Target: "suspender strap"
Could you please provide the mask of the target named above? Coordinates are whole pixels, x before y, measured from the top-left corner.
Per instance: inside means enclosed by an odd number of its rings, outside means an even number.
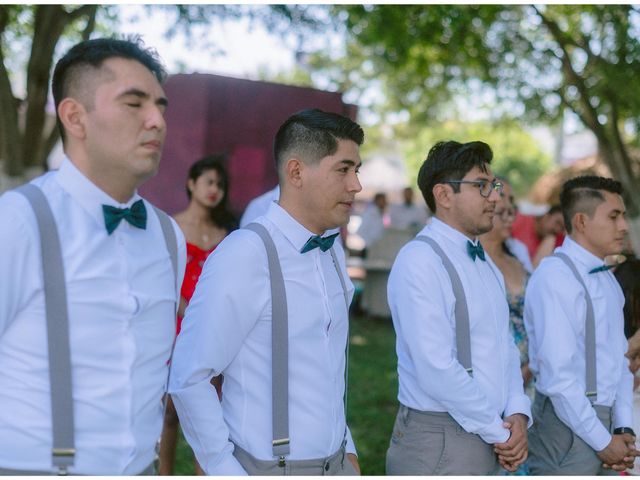
[[[597,377],[596,354],[595,323],[595,318],[592,300],[585,283],[574,264],[568,256],[561,252],[557,252],[552,255],[558,257],[568,266],[575,277],[584,289],[586,305],[585,340],[586,389],[586,395],[592,403],[596,401],[597,397]]]
[[[266,228],[262,224],[252,223],[245,227],[259,235],[265,246],[267,254],[270,279],[272,308],[272,420],[273,438],[272,447],[274,456],[279,458],[281,463],[284,462],[284,456],[290,454],[288,398],[288,316],[286,294],[282,272],[276,248],[274,243]]]
[[[275,245],[266,228],[260,224],[255,222],[249,224],[244,227],[257,233],[263,242],[267,253],[272,302],[272,401],[273,455],[279,459],[280,466],[285,466],[285,458],[290,452],[288,399],[288,316],[285,285],[279,259]],[[346,282],[341,272],[335,252],[332,247],[331,251],[332,259],[342,286],[348,315],[349,303]],[[345,384],[344,407],[346,417],[347,399],[348,361],[348,351],[349,341],[347,332],[347,338],[345,354]],[[346,439],[346,424],[345,429],[343,444]]]
[[[53,441],[52,462],[61,475],[66,475],[68,466],[73,466],[75,455],[74,428],[69,337],[68,312],[65,277],[59,236],[54,218],[46,198],[39,188],[31,184],[26,184],[14,190],[27,198],[35,214],[40,236],[47,329]]]
[[[444,267],[450,278],[455,299],[455,324],[457,357],[459,362],[472,377],[473,375],[471,352],[469,314],[464,290],[460,278],[451,261],[439,245],[431,237],[420,235],[414,239],[429,244],[437,255],[441,258]]]
[[[153,206],[160,223],[167,250],[168,250],[171,260],[174,275],[175,283],[174,291],[176,292],[176,299],[174,307],[174,312],[175,325],[174,333],[177,329],[177,314],[179,301],[178,284],[177,246],[177,238],[170,218],[165,212],[154,206]],[[174,336],[168,363],[167,375],[164,392],[162,399],[163,419],[165,415],[168,397],[169,379],[171,371],[172,362],[171,362],[175,346],[176,336]]]
[[[154,206],[154,209],[159,219],[167,250],[169,252],[172,264],[176,287],[176,292],[178,287],[177,282],[178,284],[177,245],[177,238],[170,217],[165,212]]]
[[[349,347],[350,343],[349,338],[349,321],[347,321],[347,333],[345,352],[345,371],[344,375],[345,379],[344,382],[345,386],[344,397],[344,405],[345,423],[344,442],[346,442],[347,426],[346,418],[347,416],[348,392],[348,381],[349,359]],[[349,310],[350,304],[348,296],[348,292],[345,279],[342,274],[334,248],[331,248],[330,250],[334,266],[338,275],[342,287],[345,300],[347,315],[347,320],[349,319]]]
[[[74,416],[72,392],[69,329],[66,284],[61,246],[56,224],[48,202],[41,189],[31,184],[26,184],[14,190],[28,200],[35,214],[39,232],[42,258],[43,280],[47,329],[53,441],[52,462],[60,475],[66,475],[68,467],[73,466],[75,457],[74,424]],[[177,289],[177,239],[170,219],[165,213],[154,207],[160,221],[166,245],[170,255]]]

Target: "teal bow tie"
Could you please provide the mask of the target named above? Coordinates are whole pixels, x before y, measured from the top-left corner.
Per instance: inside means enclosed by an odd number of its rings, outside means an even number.
[[[603,266],[596,267],[589,271],[589,274],[597,273],[599,272],[606,271],[614,267],[614,265],[601,265]]]
[[[336,233],[323,238],[318,235],[310,237],[309,239],[301,249],[301,253],[305,253],[312,250],[317,247],[321,249],[324,252],[330,249],[332,246],[336,237],[340,234]]]
[[[117,228],[117,227],[123,218],[132,225],[138,228],[145,229],[146,227],[147,213],[143,200],[140,199],[132,204],[130,208],[121,209],[116,207],[106,205],[102,205],[105,222],[105,226],[109,235]]]
[[[476,257],[480,258],[482,261],[486,261],[485,253],[483,248],[479,240],[475,246],[471,241],[467,241],[467,251],[473,261],[475,261]]]

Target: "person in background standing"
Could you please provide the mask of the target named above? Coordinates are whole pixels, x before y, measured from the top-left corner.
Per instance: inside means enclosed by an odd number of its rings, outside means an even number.
[[[198,160],[189,169],[186,190],[189,201],[187,208],[173,216],[185,235],[187,252],[187,260],[184,280],[182,284],[176,335],[179,334],[185,310],[193,294],[204,263],[208,256],[229,233],[237,228],[235,216],[228,210],[227,203],[229,184],[227,171],[224,166],[225,159],[224,155],[211,155]],[[160,443],[159,464],[159,475],[172,475],[174,470],[174,462],[178,436],[179,421],[173,402],[169,396],[165,413],[164,426]],[[222,376],[213,377],[212,383],[221,397]],[[196,474],[205,475],[200,466],[194,458]]]

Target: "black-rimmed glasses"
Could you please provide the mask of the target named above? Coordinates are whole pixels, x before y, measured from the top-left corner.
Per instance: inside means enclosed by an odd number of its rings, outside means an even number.
[[[502,194],[504,185],[501,181],[495,179],[491,181],[487,180],[446,180],[441,183],[456,184],[470,184],[477,185],[479,188],[480,195],[485,198],[487,198],[491,195],[492,191],[496,191],[497,193]]]

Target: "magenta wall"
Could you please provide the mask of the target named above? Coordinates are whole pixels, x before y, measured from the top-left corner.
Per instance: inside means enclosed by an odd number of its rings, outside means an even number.
[[[203,74],[181,74],[170,77],[164,87],[169,101],[166,115],[168,131],[159,173],[141,188],[141,194],[161,208],[172,214],[186,207],[185,180],[190,165],[204,155],[219,152],[227,152],[231,187],[229,201],[230,206],[237,214],[241,213],[252,198],[275,186],[277,180],[272,152],[272,142],[277,129],[291,114],[306,108],[317,108],[342,114],[355,119],[356,107],[342,102],[341,94],[307,88]]]

